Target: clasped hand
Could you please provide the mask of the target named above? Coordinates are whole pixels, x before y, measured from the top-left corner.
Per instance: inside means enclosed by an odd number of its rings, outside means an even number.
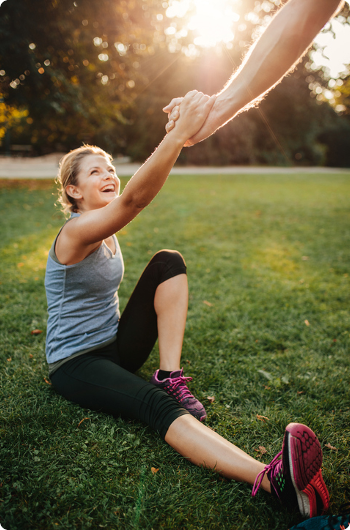
[[[211,106],[209,113],[205,121],[200,129],[194,135],[194,136],[187,140],[184,145],[187,147],[191,146],[203,140],[215,132],[217,126],[211,126],[211,118],[214,114],[213,110],[215,103],[216,96],[210,96],[212,97],[202,95],[201,105],[207,105],[208,100],[214,102]],[[180,116],[181,110],[181,105],[186,97],[196,91],[193,91],[188,93],[185,97],[181,97],[173,98],[167,106],[163,108],[163,111],[168,114],[168,121],[165,127],[167,133],[174,129],[176,123]]]

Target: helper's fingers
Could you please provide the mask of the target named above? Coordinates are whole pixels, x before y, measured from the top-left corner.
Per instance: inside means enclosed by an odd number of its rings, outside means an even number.
[[[202,93],[196,90],[193,90],[189,91],[187,94],[186,92],[185,98],[193,97],[194,96],[198,94],[202,94]]]
[[[203,95],[202,93],[197,91],[198,90],[192,90],[187,93],[183,99],[181,103],[181,109],[187,109],[192,108],[197,105]]]
[[[217,95],[213,95],[206,101],[205,106],[205,110],[209,115],[210,110],[211,110],[216,100]]]
[[[202,127],[203,127],[203,123],[204,121],[204,126],[207,119],[215,102],[217,96],[215,95],[211,96],[211,97],[204,95],[202,95],[200,100],[199,101],[200,109],[203,121],[202,123]],[[184,145],[185,147],[189,147],[195,144],[197,142],[192,140],[192,138],[189,138]]]
[[[180,114],[179,110],[180,108],[179,106],[175,106],[171,113],[168,115],[168,119],[169,121],[172,120],[176,121],[179,118]]]
[[[181,108],[188,109],[190,108],[193,109],[197,108],[200,109],[202,115],[207,115],[212,107],[215,101],[215,96],[210,97],[198,91],[192,91],[187,93],[182,103]]]
[[[165,126],[166,133],[168,133],[174,128],[175,124],[176,123],[172,120],[170,120],[170,122],[169,120]]]
[[[198,103],[200,106],[202,113],[203,116],[208,116],[214,104],[216,99],[216,95],[214,95],[210,97],[206,95],[202,94],[202,95],[198,101]]]
[[[171,113],[174,107],[180,105],[182,101],[185,98],[181,97],[176,97],[178,98],[173,98],[169,104],[163,108],[163,111],[168,114]]]
[[[196,90],[192,90],[187,93],[183,99],[183,104],[188,103],[194,103],[197,101],[199,101],[204,94],[203,93]]]

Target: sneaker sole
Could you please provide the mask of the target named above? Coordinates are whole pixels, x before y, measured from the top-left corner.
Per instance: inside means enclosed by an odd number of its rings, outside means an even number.
[[[323,512],[329,507],[329,497],[327,489],[323,480],[321,471],[322,457],[322,451],[318,440],[315,434],[310,428],[304,425],[295,423],[291,423],[286,427],[285,443],[287,448],[289,468],[292,482],[296,492],[300,512],[304,516],[312,517],[317,515],[317,506],[316,491],[322,500]]]
[[[311,481],[309,485],[304,489],[300,496],[301,497],[300,501],[305,508],[308,513],[309,517],[316,517],[317,515],[321,515],[328,510],[329,506],[329,496],[328,491],[323,479],[321,469]],[[322,502],[323,506],[321,513],[319,513],[316,494],[318,495]],[[299,508],[300,508],[300,504],[298,499]]]

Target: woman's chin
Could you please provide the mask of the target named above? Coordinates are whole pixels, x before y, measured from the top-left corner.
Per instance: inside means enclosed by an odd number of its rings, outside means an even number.
[[[109,204],[114,200],[117,198],[117,194],[114,192],[104,193],[105,196],[102,196],[101,199],[101,205],[103,202],[103,206],[105,206]]]

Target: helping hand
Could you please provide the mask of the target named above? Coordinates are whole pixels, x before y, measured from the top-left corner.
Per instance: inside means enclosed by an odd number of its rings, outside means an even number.
[[[216,99],[206,120],[200,130],[192,137],[186,141],[185,146],[188,147],[193,145],[205,139],[209,136],[213,134],[222,124],[219,117],[217,116],[216,107],[220,106],[218,100]],[[184,99],[183,97],[178,97],[172,99],[170,103],[165,107],[163,109],[164,113],[168,113],[168,121],[165,127],[167,133],[174,129],[176,122],[180,115],[180,110],[181,104]],[[216,98],[213,95],[212,98]]]
[[[194,90],[189,92],[188,92],[184,98],[176,98],[172,101],[179,104],[171,106],[170,119],[166,127],[166,131],[169,132],[174,129],[175,123],[178,120],[176,127],[177,132],[186,136],[186,141],[185,145],[193,145],[188,139],[193,137],[201,128],[206,120],[215,102],[216,96],[212,96],[210,97],[200,92]]]

